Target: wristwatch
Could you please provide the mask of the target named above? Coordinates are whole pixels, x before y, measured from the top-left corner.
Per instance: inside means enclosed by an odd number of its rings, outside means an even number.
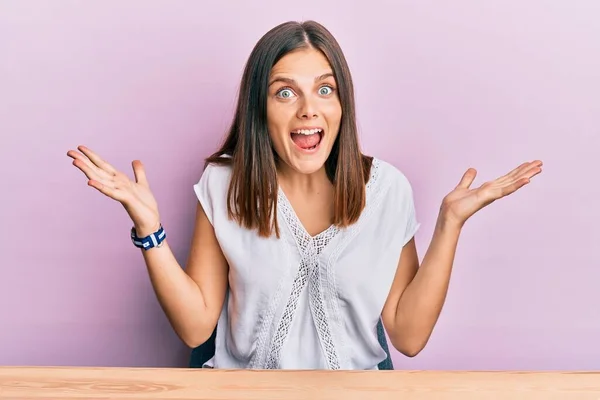
[[[132,227],[131,232],[131,237],[132,241],[135,246],[144,250],[148,250],[155,247],[160,247],[166,238],[166,233],[161,223],[158,230],[143,238],[138,237],[134,227]]]

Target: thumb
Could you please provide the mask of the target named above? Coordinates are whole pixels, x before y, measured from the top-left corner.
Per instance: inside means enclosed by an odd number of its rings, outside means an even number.
[[[132,167],[134,172],[136,183],[140,184],[146,187],[150,187],[149,186],[144,168],[143,164],[138,160],[134,160],[132,163]]]
[[[469,168],[463,175],[461,179],[456,188],[468,189],[473,182],[477,174],[477,171],[473,168]]]

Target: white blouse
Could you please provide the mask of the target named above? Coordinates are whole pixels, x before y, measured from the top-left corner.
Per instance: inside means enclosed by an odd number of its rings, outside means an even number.
[[[310,236],[304,228],[283,192],[278,193],[277,212],[281,237],[261,238],[256,232],[242,228],[227,216],[227,194],[231,171],[229,166],[208,165],[194,190],[214,229],[222,251],[229,265],[229,287],[217,327],[215,356],[204,365],[215,368],[285,369],[336,369],[359,370],[375,369],[387,355],[378,342],[376,327],[394,278],[402,248],[413,237],[419,226],[416,219],[411,185],[405,176],[391,164],[374,158],[366,191],[367,196],[366,207],[356,224],[342,229],[332,226],[316,236]]]

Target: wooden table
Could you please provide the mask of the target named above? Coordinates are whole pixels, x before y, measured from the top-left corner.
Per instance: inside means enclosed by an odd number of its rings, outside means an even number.
[[[451,400],[493,399],[512,400],[522,399],[531,400],[600,400],[600,372],[467,372],[433,371],[272,371],[155,368],[20,367],[0,367],[0,399],[44,399],[48,400],[69,399],[189,399],[233,400],[244,399],[266,400],[271,399],[307,399],[312,400],[323,399],[366,400],[379,399],[412,400],[430,399]]]

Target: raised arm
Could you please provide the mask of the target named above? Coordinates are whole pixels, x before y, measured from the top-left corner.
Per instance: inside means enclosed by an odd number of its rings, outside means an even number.
[[[382,313],[382,320],[394,347],[402,353],[410,357],[415,356],[424,348],[429,339],[443,307],[446,297],[460,232],[466,221],[475,213],[496,200],[511,194],[530,182],[530,179],[541,172],[542,161],[524,163],[504,176],[473,189],[469,188],[476,176],[476,171],[470,168],[463,176],[458,186],[443,199],[431,242],[420,266],[414,239],[410,240],[403,248],[393,284]]]
[[[164,246],[146,251],[142,250],[152,284],[159,302],[166,315],[177,334],[189,347],[194,348],[205,342],[215,329],[223,304],[228,284],[228,266],[215,237],[213,228],[199,202],[197,206],[194,231],[185,271],[181,269],[166,241]]]
[[[190,347],[196,347],[208,339],[214,330],[223,304],[227,287],[228,266],[217,242],[213,228],[199,202],[196,211],[194,232],[187,264],[185,271],[179,264],[165,239],[160,246],[141,251],[147,267],[152,285],[160,304],[177,335]],[[152,194],[141,162],[136,160],[132,164],[135,177],[135,181],[130,180],[126,175],[118,171],[85,146],[78,146],[79,151],[71,150],[66,154],[73,159],[73,164],[87,176],[89,185],[108,197],[121,203],[131,219],[138,237],[144,237],[156,231],[160,225],[158,206]]]

